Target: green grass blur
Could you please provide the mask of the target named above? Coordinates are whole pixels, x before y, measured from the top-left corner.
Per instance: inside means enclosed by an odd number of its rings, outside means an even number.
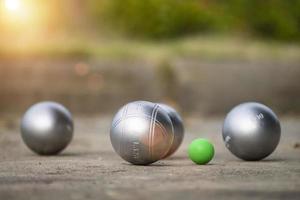
[[[115,30],[123,32],[132,37],[138,37],[151,39],[180,37],[193,34],[210,32],[225,33],[237,33],[271,39],[287,41],[300,40],[300,0],[289,1],[281,0],[267,0],[263,1],[257,0],[226,0],[213,0],[209,1],[203,0],[106,0],[99,1],[95,0],[89,0],[89,8],[92,15],[98,22],[98,26],[102,26],[103,20],[111,27]]]

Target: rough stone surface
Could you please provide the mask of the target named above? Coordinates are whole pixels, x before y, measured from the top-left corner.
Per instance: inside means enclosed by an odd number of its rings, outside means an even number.
[[[18,128],[18,122],[1,117],[0,130],[0,199],[35,199],[124,199],[132,200],[162,199],[178,200],[187,199],[300,199],[300,149],[294,146],[300,142],[300,127],[299,118],[282,118],[282,135],[280,144],[274,153],[265,160],[257,162],[245,162],[236,158],[225,149],[221,136],[222,119],[186,119],[187,134],[181,147],[171,158],[157,162],[149,166],[134,166],[123,161],[112,149],[109,138],[110,117],[89,117],[75,118],[75,135],[73,141],[63,153],[57,156],[39,156],[34,154],[22,143]],[[210,164],[203,166],[198,166],[188,159],[186,152],[188,144],[197,137],[202,137],[210,139],[215,144],[216,154]]]

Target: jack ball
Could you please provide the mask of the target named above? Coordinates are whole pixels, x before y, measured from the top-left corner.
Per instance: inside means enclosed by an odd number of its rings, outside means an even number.
[[[204,165],[210,162],[214,156],[214,147],[210,141],[206,139],[199,138],[194,140],[193,140],[191,144],[189,145],[188,150],[188,154],[190,159],[196,164],[200,165]]]

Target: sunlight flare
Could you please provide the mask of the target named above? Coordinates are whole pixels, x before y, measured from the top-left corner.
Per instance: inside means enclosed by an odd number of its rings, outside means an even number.
[[[15,12],[20,10],[21,6],[21,1],[19,0],[5,0],[4,3],[6,9],[11,12]]]

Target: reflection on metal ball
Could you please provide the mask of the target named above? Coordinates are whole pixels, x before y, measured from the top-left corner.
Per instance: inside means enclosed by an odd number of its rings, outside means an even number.
[[[73,134],[73,122],[72,117],[70,113],[66,108],[59,104],[54,102],[42,102],[34,105],[29,108],[24,115],[21,124],[21,133],[23,140],[28,147],[33,151],[39,154],[44,155],[53,155],[58,153],[62,151],[70,142],[72,138]]]
[[[159,106],[163,108],[166,111],[170,118],[171,119],[174,131],[174,139],[171,147],[168,153],[165,157],[167,157],[171,155],[178,149],[182,142],[184,137],[184,127],[183,122],[178,112],[173,108],[165,104],[161,104],[160,102]]]
[[[145,101],[137,101],[126,104],[116,114],[112,122],[110,133],[111,142],[114,149],[123,159],[133,164],[140,165],[147,165],[163,158],[168,152],[171,147],[174,137],[173,129],[171,120],[165,111],[157,104]]]
[[[280,123],[277,117],[273,111],[265,105],[258,103],[252,102],[241,104],[233,108],[227,115],[224,122],[222,132],[224,141],[227,148],[236,156],[242,159],[251,161],[260,160],[266,157],[272,153],[278,145],[280,138],[281,132]]]

